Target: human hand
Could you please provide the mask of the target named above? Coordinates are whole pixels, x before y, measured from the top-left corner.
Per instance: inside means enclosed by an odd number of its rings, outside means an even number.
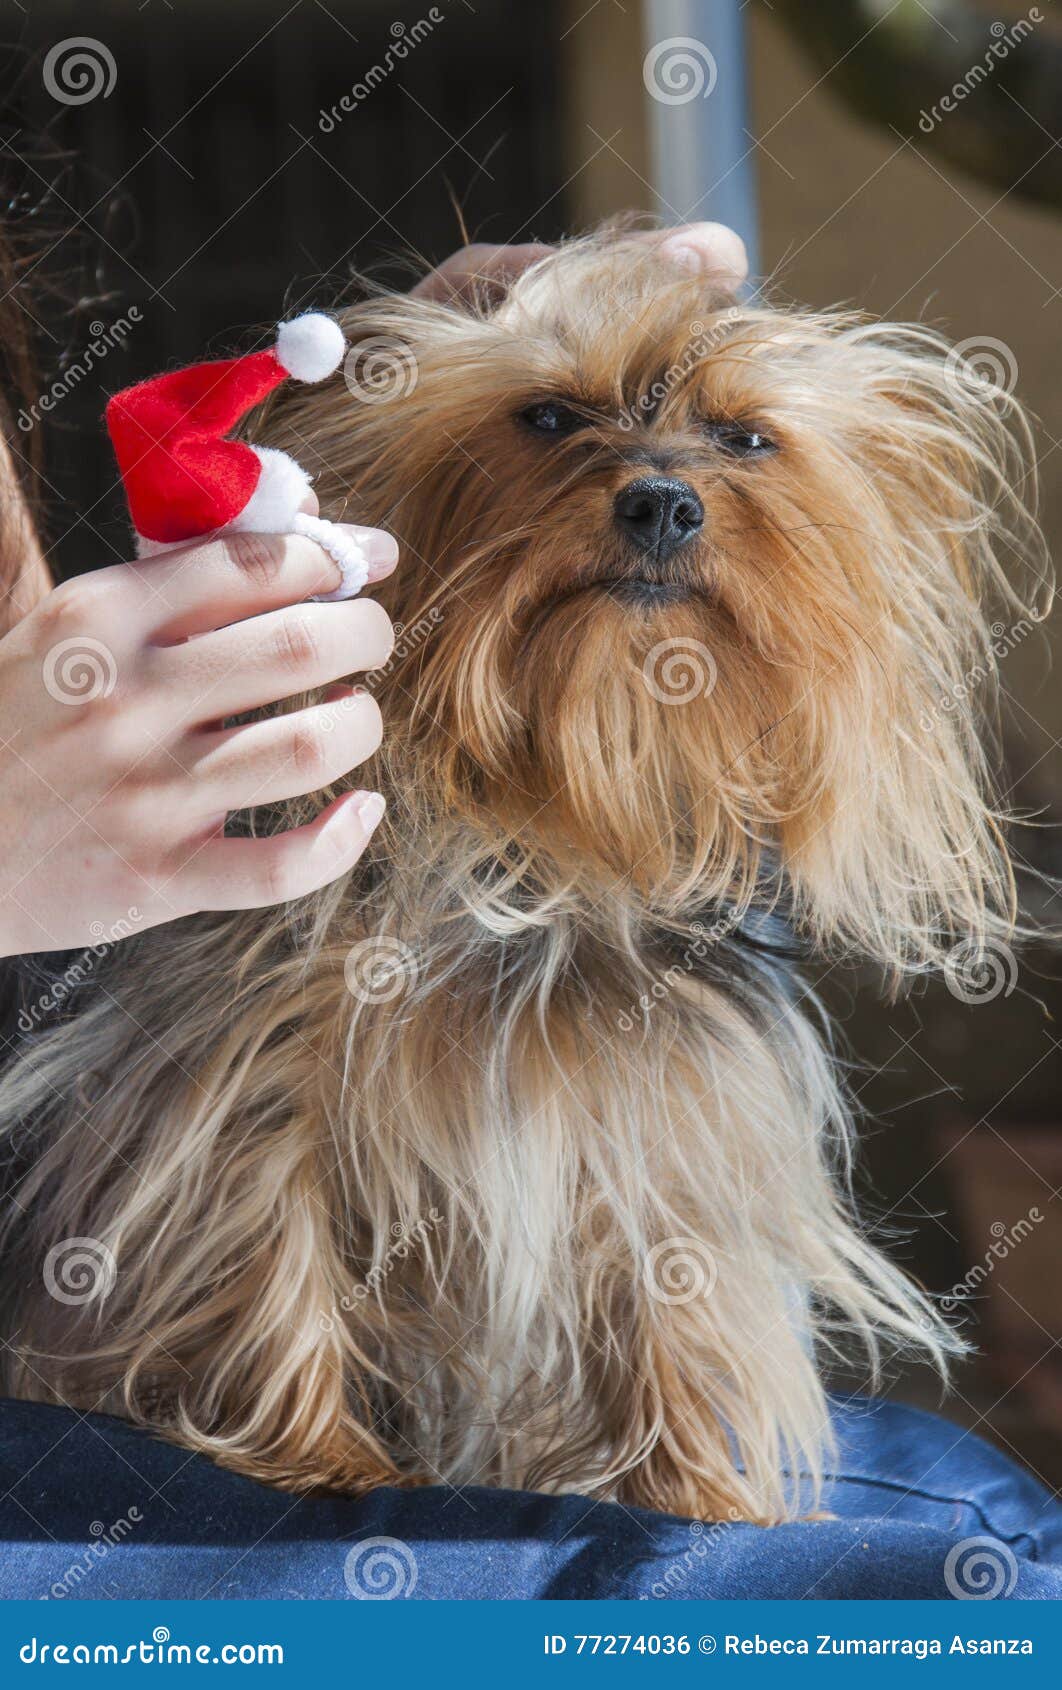
[[[505,246],[477,243],[458,250],[420,281],[412,290],[413,295],[443,302],[467,296],[478,287],[495,288],[501,293],[523,270],[555,249],[539,242]],[[735,288],[748,277],[748,262],[744,244],[738,234],[727,226],[710,222],[701,222],[644,232],[637,237],[649,246],[656,245],[666,255],[726,287]]]
[[[305,537],[242,533],[76,578],[45,596],[0,643],[0,956],[100,943],[201,910],[260,907],[300,897],[336,879],[356,862],[384,810],[381,795],[359,791],[337,798],[308,825],[263,838],[224,838],[227,813],[316,791],[336,781],[375,752],[381,736],[380,710],[369,692],[333,683],[320,704],[246,725],[224,728],[224,719],[383,665],[393,646],[392,626],[380,605],[363,599],[329,604],[303,602],[338,585],[339,566]],[[395,540],[380,531],[360,529],[372,582],[392,573],[399,553]]]

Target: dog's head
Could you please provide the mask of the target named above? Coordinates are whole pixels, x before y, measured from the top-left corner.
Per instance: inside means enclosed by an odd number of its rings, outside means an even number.
[[[723,297],[640,242],[609,236],[571,243],[521,276],[503,297],[446,305],[405,298],[372,299],[345,317],[352,353],[328,395],[294,396],[271,429],[316,475],[325,513],[390,527],[404,547],[398,571],[382,595],[402,628],[384,710],[431,798],[544,853],[563,872],[626,888],[663,910],[710,897],[743,898],[780,872],[798,914],[821,937],[849,938],[889,964],[927,962],[956,931],[983,933],[987,913],[1006,904],[1007,869],[987,802],[974,696],[995,665],[984,595],[1001,591],[1007,622],[1026,614],[1001,565],[1045,569],[1030,504],[1025,427],[1008,394],[984,382],[930,330],[876,325],[852,314],[767,309]]]

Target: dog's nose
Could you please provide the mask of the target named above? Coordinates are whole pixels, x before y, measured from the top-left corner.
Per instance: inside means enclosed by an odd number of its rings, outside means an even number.
[[[668,557],[699,531],[704,521],[703,505],[691,487],[681,479],[653,476],[641,478],[631,483],[617,495],[614,506],[615,519],[621,530],[643,550],[654,554],[661,559]]]

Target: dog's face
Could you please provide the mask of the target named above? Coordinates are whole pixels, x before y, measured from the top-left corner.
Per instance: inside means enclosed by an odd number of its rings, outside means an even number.
[[[1012,487],[1016,446],[1002,407],[927,333],[870,326],[852,317],[744,307],[623,239],[574,244],[525,274],[502,300],[472,310],[401,300],[358,307],[346,324],[354,349],[330,404],[304,399],[290,442],[314,448],[325,509],[391,527],[406,550],[387,602],[408,631],[388,694],[437,798],[547,849],[566,870],[633,887],[652,904],[748,894],[768,862],[780,864],[798,902],[821,931],[857,933],[877,955],[899,950],[898,924],[929,946],[935,928],[983,908],[989,846],[971,718],[940,712],[937,699],[986,653],[980,598],[1002,533],[1013,550],[1029,547],[1030,531]]]

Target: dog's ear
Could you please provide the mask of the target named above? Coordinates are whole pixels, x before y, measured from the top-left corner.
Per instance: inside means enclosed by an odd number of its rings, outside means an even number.
[[[339,313],[347,348],[338,373],[317,385],[284,384],[255,421],[255,441],[288,452],[312,474],[322,513],[331,519],[388,527],[403,544],[423,550],[428,534],[453,507],[461,471],[472,462],[461,443],[484,417],[503,415],[509,394],[528,378],[526,343],[502,321],[504,314],[473,299],[455,306],[424,295],[372,291]],[[451,475],[434,511],[425,508],[427,479],[437,488],[448,464]]]
[[[1013,876],[988,756],[1001,658],[1030,634],[1051,605],[1050,565],[1035,513],[1036,473],[1030,427],[1007,382],[988,380],[929,329],[862,324],[843,328],[838,341],[832,418],[835,482],[848,482],[859,496],[850,544],[839,540],[851,601],[836,608],[853,624],[832,702],[849,717],[843,730],[834,723],[832,790],[804,839],[791,838],[791,871],[821,934],[854,934],[858,946],[896,972],[945,962],[959,942],[980,948],[1002,940],[1014,915]]]

